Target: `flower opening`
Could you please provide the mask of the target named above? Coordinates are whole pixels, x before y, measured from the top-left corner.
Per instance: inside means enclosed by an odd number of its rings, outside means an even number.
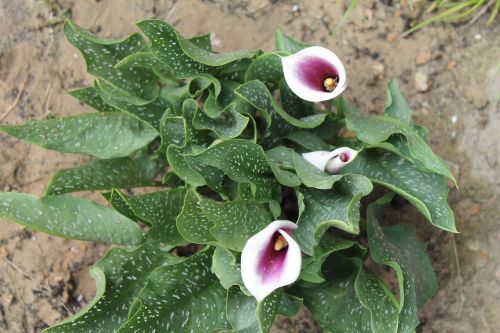
[[[247,240],[241,256],[241,266],[242,278],[245,286],[248,290],[259,302],[278,288],[295,282],[299,275],[302,261],[300,248],[291,235],[297,226],[293,222],[284,220],[279,220],[271,223],[265,228]]]
[[[317,102],[331,99],[341,94],[345,89],[347,85],[346,74],[345,69],[339,58],[331,51],[325,48],[317,46],[313,46],[302,50],[292,55],[282,58],[283,71],[286,82],[292,91],[301,98],[308,101]]]
[[[347,147],[341,147],[331,152],[325,151],[318,151],[307,153],[302,154],[303,158],[307,160],[310,163],[317,167],[317,168],[330,174],[334,174],[339,172],[342,168],[353,161],[359,152]]]

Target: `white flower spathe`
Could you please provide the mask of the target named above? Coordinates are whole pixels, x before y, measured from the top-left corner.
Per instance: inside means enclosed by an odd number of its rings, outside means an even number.
[[[313,46],[304,49],[292,55],[281,58],[285,80],[292,91],[299,97],[305,100],[313,102],[318,102],[332,99],[341,94],[347,88],[347,83],[346,72],[344,66],[338,57],[331,50],[317,46]]]
[[[260,302],[267,296],[277,289],[295,282],[298,278],[301,270],[302,258],[300,247],[291,236],[292,231],[297,228],[296,224],[290,221],[284,220],[278,220],[271,223],[265,228],[247,240],[241,255],[241,271],[243,282],[248,291]]]
[[[342,147],[336,149],[331,152],[325,151],[318,151],[307,153],[303,153],[302,155],[305,160],[317,167],[317,168],[330,174],[334,174],[341,170],[345,166],[350,163],[357,157],[358,151],[352,149],[347,147]]]

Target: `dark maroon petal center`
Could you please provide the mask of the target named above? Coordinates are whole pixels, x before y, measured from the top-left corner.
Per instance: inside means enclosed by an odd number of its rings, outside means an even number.
[[[345,153],[341,153],[339,156],[340,161],[345,162],[349,161],[350,160],[350,156],[348,152],[343,152]]]
[[[275,250],[274,246],[278,238],[281,234],[277,231],[276,231],[264,250],[261,252],[257,268],[260,274],[263,278],[263,282],[269,282],[278,280],[281,274],[286,257],[287,253],[288,247],[285,247],[278,251]]]
[[[338,71],[333,65],[326,61],[320,58],[308,57],[300,62],[298,66],[298,73],[300,78],[312,89],[320,91],[326,91],[324,84],[326,79],[331,78],[335,80],[338,84],[339,78]]]

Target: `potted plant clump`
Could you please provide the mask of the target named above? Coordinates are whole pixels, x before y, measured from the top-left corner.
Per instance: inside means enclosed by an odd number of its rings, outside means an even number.
[[[89,73],[95,77],[94,85],[70,91],[71,95],[90,107],[94,112],[15,125],[0,125],[2,132],[51,150],[94,156],[94,160],[81,166],[56,172],[41,198],[25,193],[0,193],[0,217],[49,234],[67,238],[116,244],[91,269],[97,288],[95,299],[76,315],[46,330],[46,332],[208,332],[221,331],[268,332],[277,313],[292,317],[304,304],[325,330],[336,332],[413,332],[419,323],[417,309],[436,293],[436,279],[422,243],[416,237],[414,226],[392,222],[387,226],[378,218],[395,195],[405,198],[436,227],[455,233],[454,217],[446,201],[449,180],[455,181],[445,162],[433,153],[428,143],[428,130],[412,123],[412,114],[395,81],[388,83],[388,100],[383,115],[367,116],[341,97],[349,79],[341,60],[329,49],[299,43],[277,30],[275,51],[245,50],[227,53],[213,53],[208,34],[186,39],[164,21],[148,20],[137,23],[141,32],[122,40],[102,40],[69,21],[63,26],[66,37],[83,55]],[[372,269],[379,265],[388,266],[396,273],[398,289],[393,291]],[[105,206],[70,194],[82,191],[100,191],[109,204]],[[147,189],[139,191],[122,191],[142,187]]]

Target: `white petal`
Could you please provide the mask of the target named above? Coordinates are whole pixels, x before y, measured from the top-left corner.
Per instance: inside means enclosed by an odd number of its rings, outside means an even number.
[[[307,153],[302,154],[303,158],[321,170],[331,174],[337,173],[341,168],[350,163],[354,160],[358,153],[358,151],[352,149],[347,147],[338,148],[331,152],[325,151],[318,151]]]
[[[347,81],[345,68],[339,58],[331,50],[317,46],[312,46],[304,49],[292,55],[281,58],[285,80],[290,88],[296,95],[305,100],[313,102],[318,102],[332,99],[341,94],[347,86]],[[333,69],[338,77],[338,82],[336,87],[333,91],[329,92],[323,88],[324,80],[328,77],[332,77],[331,69]]]
[[[307,161],[312,164],[319,169],[323,171],[325,171],[326,165],[331,158],[333,157],[332,152],[326,151],[313,151],[315,152],[304,153],[303,152],[302,157]]]
[[[259,302],[278,288],[292,283],[297,280],[300,273],[302,259],[299,245],[295,241],[289,234],[293,229],[298,228],[296,224],[290,221],[283,220],[279,220],[273,222],[258,233],[249,238],[243,249],[241,256],[241,268],[242,278],[245,286],[248,290]],[[266,255],[271,245],[274,252],[273,237],[277,231],[284,237],[288,244],[284,258],[278,270],[269,271],[263,270],[261,265],[268,257]],[[272,266],[273,260],[265,262]]]

